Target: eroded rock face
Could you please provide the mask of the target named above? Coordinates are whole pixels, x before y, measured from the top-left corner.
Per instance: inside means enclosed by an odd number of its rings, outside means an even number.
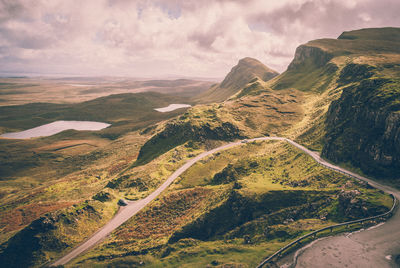
[[[328,63],[330,59],[332,59],[333,56],[327,52],[318,47],[313,46],[301,45],[296,49],[295,56],[293,60],[288,67],[288,70],[293,70],[300,66],[304,65],[307,61],[311,61],[315,67],[321,67]]]
[[[326,141],[321,155],[335,162],[350,162],[354,165],[361,168],[364,172],[371,175],[393,179],[399,179],[400,161],[400,104],[396,102],[400,97],[400,83],[389,79],[379,78],[370,78],[360,81],[362,82],[352,84],[343,90],[341,97],[330,105],[327,115],[327,130]],[[358,78],[360,68],[353,72]],[[363,67],[362,69],[368,72],[372,69]]]

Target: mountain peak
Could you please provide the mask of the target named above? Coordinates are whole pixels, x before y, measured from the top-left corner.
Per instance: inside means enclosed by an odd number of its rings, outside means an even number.
[[[264,81],[267,81],[279,74],[279,73],[271,69],[256,59],[250,57],[246,57],[239,60],[238,65],[234,66],[225,78],[220,85],[221,88],[227,88],[240,89],[244,87],[247,83],[256,77],[260,78]]]
[[[250,57],[246,57],[241,59],[240,59],[238,63],[239,64],[245,64],[258,63],[262,63],[258,60]]]
[[[247,66],[251,68],[261,68],[268,72],[279,74],[279,73],[265,65],[261,62],[258,60],[254,58],[249,57],[245,57],[245,58],[240,59],[237,65],[238,66],[243,65]]]
[[[250,57],[246,57],[239,60],[237,64],[231,70],[220,84],[214,86],[204,93],[201,94],[198,98],[200,102],[204,101],[209,102],[213,101],[216,102],[223,101],[227,99],[238,92],[245,87],[248,83],[256,78],[267,81],[280,74],[279,73],[271,69],[256,59]]]

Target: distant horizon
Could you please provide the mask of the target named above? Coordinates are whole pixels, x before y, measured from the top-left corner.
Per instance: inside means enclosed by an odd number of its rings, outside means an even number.
[[[43,73],[23,72],[19,73],[11,72],[0,72],[0,79],[5,79],[9,78],[11,79],[16,78],[14,79],[21,78],[50,78],[54,79],[55,78],[59,79],[78,78],[112,78],[131,79],[139,81],[142,80],[176,80],[185,79],[189,80],[210,81],[214,81],[216,82],[224,80],[224,76],[218,77],[209,77],[176,75],[168,75],[152,76],[144,77],[121,75],[98,75],[72,74],[50,73]]]
[[[240,1],[226,0],[216,1],[170,0],[102,1],[92,0],[82,1],[72,0],[36,1],[34,6],[26,0],[0,1],[0,74],[43,76],[63,75],[72,76],[109,76],[158,78],[163,77],[202,77],[214,79],[224,77],[241,58],[250,57],[257,59],[270,68],[282,73],[291,61],[298,46],[311,40],[323,38],[337,38],[342,32],[366,28],[389,27],[400,27],[400,3],[396,0],[383,0],[378,2],[373,0],[292,0],[272,1],[258,0]]]

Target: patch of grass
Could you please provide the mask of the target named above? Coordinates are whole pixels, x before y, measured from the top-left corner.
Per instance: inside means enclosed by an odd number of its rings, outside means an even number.
[[[176,266],[200,267],[204,265],[240,264],[245,265],[256,265],[262,258],[298,237],[316,229],[332,224],[343,217],[335,214],[338,210],[337,195],[341,189],[350,190],[359,189],[372,214],[375,207],[380,207],[375,213],[380,213],[383,208],[391,205],[390,198],[373,189],[364,189],[362,185],[353,180],[319,166],[311,158],[290,145],[282,142],[271,141],[251,143],[220,152],[198,162],[189,169],[160,197],[126,223],[115,232],[112,239],[105,242],[94,250],[76,259],[71,265],[118,265],[127,264],[134,265],[141,262],[147,267]],[[226,167],[243,171],[232,175],[233,181],[225,184],[212,185],[212,179]],[[180,146],[181,150],[186,150],[192,146]],[[164,160],[171,159],[166,154]]]
[[[116,201],[107,203],[96,201],[87,201],[55,213],[50,213],[32,222],[28,227],[23,229],[17,233],[4,245],[0,255],[0,262],[15,266],[30,266],[35,267],[47,262],[56,257],[59,257],[62,252],[70,249],[92,234],[96,229],[100,227],[114,215],[117,209]],[[20,258],[20,254],[24,254],[24,258]]]

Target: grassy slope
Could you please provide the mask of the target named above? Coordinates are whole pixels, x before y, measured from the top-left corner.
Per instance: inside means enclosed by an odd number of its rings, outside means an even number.
[[[295,58],[286,72],[271,81],[270,86],[275,89],[293,88],[303,91],[307,96],[304,104],[306,116],[290,130],[287,134],[311,148],[322,152],[324,156],[335,162],[358,167],[366,174],[398,183],[399,155],[398,133],[399,93],[398,88],[400,72],[399,28],[383,28],[381,29],[367,29],[343,33],[338,39],[323,39],[311,41],[297,49]]]
[[[220,104],[205,105],[193,107],[181,116],[168,122],[166,125],[160,125],[157,130],[157,134],[150,139],[141,149],[138,159],[138,164],[145,163],[164,153],[174,147],[188,141],[223,140],[230,140],[242,137],[257,137],[267,135],[275,135],[289,129],[293,124],[302,118],[303,114],[302,103],[303,105],[303,93],[296,90],[285,90],[277,92],[263,88],[256,96],[252,94],[234,98],[233,99]]]
[[[181,109],[167,113],[160,113],[153,110],[153,108],[164,106],[182,99],[155,93],[134,94],[114,95],[83,103],[66,106],[51,104],[35,104],[19,106],[1,107],[1,124],[14,128],[28,128],[40,124],[62,119],[85,120],[95,120],[113,123],[112,127],[96,132],[89,132],[68,130],[50,137],[25,140],[0,139],[0,175],[2,187],[1,192],[1,197],[18,188],[26,189],[30,187],[35,188],[46,182],[60,178],[84,169],[97,160],[111,158],[114,151],[116,151],[116,155],[121,151],[120,142],[112,142],[125,133],[133,131],[177,115],[185,110]],[[130,142],[139,143],[142,138],[136,134],[134,142],[131,138],[127,138]],[[145,133],[151,133],[150,127]],[[25,125],[26,121],[32,125]],[[148,134],[143,133],[143,138]],[[106,151],[105,148],[113,148]]]
[[[161,198],[115,233],[113,239],[92,252],[75,260],[81,265],[101,264],[114,266],[137,264],[141,262],[150,266],[200,266],[232,263],[248,265],[255,265],[263,256],[312,228],[317,228],[333,222],[345,220],[347,216],[338,206],[337,194],[340,189],[358,189],[362,194],[360,198],[375,213],[390,205],[390,198],[373,189],[366,189],[354,182],[346,183],[347,179],[312,164],[304,155],[299,157],[294,150],[280,146],[268,151],[267,158],[255,148],[219,155],[196,165],[182,175],[182,179]],[[331,102],[339,98],[344,87],[338,81],[341,72],[349,63],[381,65],[383,75],[395,75],[396,71],[388,60],[396,50],[391,42],[384,42],[382,52],[388,54],[375,55],[380,43],[373,41],[356,41],[352,40],[338,41],[320,40],[307,44],[329,54],[315,59],[305,59],[305,64],[299,64],[289,71],[265,84],[253,80],[256,85],[243,94],[223,104],[199,107],[192,109],[178,120],[196,125],[208,124],[217,126],[221,122],[230,122],[239,128],[242,135],[251,137],[269,134],[282,135],[297,139],[312,149],[322,150],[326,133],[326,114]],[[281,195],[273,202],[272,192],[285,193],[289,200],[300,200],[293,209],[301,211],[299,218],[294,219],[290,208]],[[283,205],[276,211],[269,211],[259,204],[270,203]],[[300,206],[306,199],[315,205],[316,209]],[[200,198],[195,201],[187,196],[198,192]],[[165,215],[159,212],[161,208],[173,209]],[[236,208],[238,214],[232,215],[227,207]],[[150,238],[140,238],[142,232],[149,233]],[[148,226],[156,226],[154,233],[148,230]],[[222,178],[231,178],[225,183],[219,184]],[[219,229],[217,233],[210,232],[216,225]],[[279,159],[276,163],[270,159],[271,155]],[[176,208],[175,202],[185,206]],[[205,190],[207,198],[201,199]],[[246,155],[243,161],[236,160]],[[174,200],[171,205],[165,200]],[[280,91],[269,91],[268,87]],[[191,202],[195,202],[197,206],[193,207]],[[223,218],[230,219],[228,224]],[[270,217],[262,217],[269,213]]]
[[[378,213],[391,205],[390,197],[383,195],[378,191],[366,188],[352,180],[320,167],[308,156],[288,145],[275,142],[264,142],[251,144],[225,151],[201,161],[185,172],[176,183],[156,201],[135,216],[114,233],[111,240],[105,242],[94,250],[75,260],[71,265],[91,266],[96,265],[104,266],[135,265],[141,262],[150,267],[177,267],[203,267],[211,263],[225,264],[232,263],[253,266],[257,264],[268,252],[272,252],[294,238],[316,228],[353,217],[343,214],[338,206],[337,195],[341,188],[347,190],[357,189],[362,193],[359,197],[369,208],[371,213]],[[233,174],[232,180],[215,184],[215,178],[221,173]],[[302,212],[293,215],[294,209]]]
[[[81,202],[89,198],[105,187],[110,178],[128,166],[137,156],[137,150],[152,130],[148,128],[142,136],[138,133],[127,134],[116,140],[122,134],[179,114],[182,110],[165,113],[159,113],[151,109],[164,106],[183,99],[155,93],[133,94],[113,95],[83,103],[70,105],[40,104],[6,107],[2,107],[2,123],[8,123],[14,128],[30,127],[26,122],[33,124],[62,119],[87,120],[96,120],[114,123],[112,127],[99,132],[65,131],[54,136],[27,140],[0,140],[0,202],[1,206],[0,227],[2,231],[0,241],[4,242],[17,231],[29,224],[36,219],[48,212],[59,210]]]
[[[17,231],[47,212],[52,211],[81,202],[103,189],[109,180],[131,164],[132,160],[136,158],[138,150],[147,137],[134,133],[125,136],[113,142],[99,143],[99,147],[83,148],[76,147],[74,152],[70,148],[58,149],[58,142],[79,142],[70,137],[59,138],[51,137],[57,141],[49,144],[57,145],[54,149],[48,147],[48,139],[40,139],[35,141],[35,147],[31,149],[32,141],[24,147],[18,145],[21,151],[26,150],[33,150],[33,152],[21,152],[10,150],[21,163],[20,169],[17,163],[10,160],[19,170],[10,171],[0,182],[0,199],[1,205],[0,226],[2,230],[1,241],[10,235],[9,231]],[[90,142],[97,141],[91,138]],[[30,166],[25,165],[30,162]]]
[[[113,240],[105,243],[100,249],[89,253],[75,262],[83,261],[80,265],[97,263],[103,265],[110,263],[115,266],[136,264],[142,261],[153,266],[196,265],[203,266],[210,263],[244,262],[255,265],[260,258],[307,230],[343,219],[333,198],[323,211],[314,211],[310,214],[304,213],[302,218],[282,224],[289,214],[287,208],[277,211],[267,211],[259,206],[259,200],[269,195],[271,191],[286,193],[291,197],[314,198],[315,202],[337,190],[339,186],[348,189],[358,188],[362,193],[362,199],[369,199],[371,208],[382,205],[389,206],[390,199],[373,190],[368,190],[357,184],[343,185],[343,180],[327,173],[308,162],[307,157],[299,157],[288,148],[279,145],[276,149],[261,151],[256,147],[218,156],[215,161],[207,160],[202,167],[196,166],[189,170],[190,175],[183,175],[181,181],[127,224],[116,232]],[[331,101],[339,98],[343,87],[336,83],[341,71],[348,63],[373,63],[385,65],[389,56],[359,55],[353,57],[348,53],[338,53],[328,60],[329,71],[320,72],[317,61],[312,61],[301,71],[312,76],[300,81],[293,74],[287,73],[264,84],[259,79],[260,85],[222,104],[199,106],[191,109],[174,123],[189,123],[195,126],[220,126],[222,122],[230,122],[240,130],[240,135],[252,137],[268,134],[286,136],[295,138],[313,149],[321,150],[324,142],[325,126],[325,115]],[[121,196],[133,199],[141,198],[150,192],[189,157],[220,144],[206,136],[203,145],[189,139],[180,141],[175,149],[167,148],[164,154],[150,154],[153,161],[127,170],[125,174],[118,174],[131,164],[139,150],[135,144],[134,151],[123,157],[100,156],[93,164],[94,169],[89,174],[99,174],[100,170],[107,171],[107,175],[86,192],[79,189],[87,175],[82,174],[70,190],[78,196],[83,195],[87,198],[99,191],[110,191],[114,196],[111,203]],[[191,230],[198,230],[208,225],[193,224],[198,218],[207,219],[207,214],[218,208],[223,211],[233,193],[241,200],[256,207],[255,214],[243,222],[243,217],[236,221],[237,225],[224,230],[215,240],[184,238],[175,243],[166,244],[170,236],[175,233],[185,234],[181,228],[185,226]],[[130,144],[140,136],[142,145],[152,134],[163,133],[164,123],[155,128],[150,128],[130,140]],[[235,179],[231,182],[219,184],[212,180],[217,173],[226,174]],[[128,150],[122,145],[110,144],[108,149],[118,154]],[[260,216],[272,212],[277,222],[270,222]],[[382,75],[392,75],[397,73],[391,68],[383,68]],[[266,226],[272,228],[266,237],[260,230]],[[326,222],[318,217],[325,214],[330,216]],[[246,203],[236,203],[240,209],[246,208]],[[273,92],[270,87],[275,89],[288,87],[292,88]],[[61,187],[53,187],[51,191],[54,195]],[[143,232],[149,234],[150,238],[139,237]],[[241,162],[236,160],[244,155],[249,155]],[[319,40],[320,47],[330,42]],[[250,236],[251,244],[243,243],[249,238],[244,236]],[[264,168],[251,167],[252,162]],[[271,155],[280,161],[271,162]],[[228,166],[226,161],[234,162],[234,166]],[[83,183],[90,186],[95,180]],[[127,141],[122,136],[117,142]],[[97,169],[98,163],[102,163],[101,169]],[[65,180],[66,185],[70,185],[71,181]],[[292,166],[288,159],[297,164]],[[61,250],[49,255],[60,254]],[[315,84],[309,80],[319,80]],[[249,233],[245,230],[258,230]],[[310,197],[305,193],[314,193]],[[118,258],[114,262],[109,258]],[[113,184],[106,185],[111,180]],[[164,209],[169,213],[162,213]]]

